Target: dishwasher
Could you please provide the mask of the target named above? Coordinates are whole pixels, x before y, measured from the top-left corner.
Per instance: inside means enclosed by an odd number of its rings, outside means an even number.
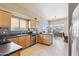
[[[36,43],[36,36],[37,35],[33,34],[31,36],[31,45],[37,44]]]

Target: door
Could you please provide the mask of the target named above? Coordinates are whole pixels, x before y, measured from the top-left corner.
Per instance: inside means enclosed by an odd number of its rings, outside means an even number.
[[[73,39],[72,48],[72,55],[79,55],[79,4],[74,11],[72,17],[72,41]]]

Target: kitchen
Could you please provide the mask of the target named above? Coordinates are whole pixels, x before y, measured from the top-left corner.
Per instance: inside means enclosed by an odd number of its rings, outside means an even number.
[[[42,49],[41,46],[43,47],[44,46],[48,48],[50,48],[54,49],[51,47],[55,46],[56,42],[55,44],[53,43],[59,39],[61,41],[58,43],[56,43],[60,45],[59,47],[61,46],[65,48],[63,48],[59,49],[61,50],[56,51],[57,52],[60,53],[57,55],[67,55],[68,52],[67,49],[67,47],[68,45],[66,41],[65,43],[63,38],[62,40],[63,36],[63,32],[64,32],[66,37],[68,36],[68,27],[67,12],[67,8],[66,10],[67,4],[44,4],[45,5],[41,4],[30,4],[32,3],[28,4],[13,4],[9,3],[11,4],[0,4],[0,56],[27,56],[33,53],[34,50],[34,53],[36,49],[36,51],[38,50],[39,52],[39,48]],[[48,7],[50,10],[51,7],[49,7],[51,5],[52,5],[54,9],[55,7],[53,6],[58,6],[59,7],[60,5],[61,9],[59,10],[62,10],[63,7],[64,11],[62,11],[60,12],[61,11],[57,10],[61,13],[62,12],[63,12],[63,15],[59,16],[58,15],[54,13],[56,15],[54,16],[53,14],[53,17],[54,20],[50,20],[47,18],[49,20],[45,20],[44,17],[48,15],[42,16],[39,18],[38,16],[42,14],[39,14],[41,10],[40,9],[46,6],[47,6],[45,9],[47,8],[48,11]],[[64,24],[64,27],[62,26],[59,28],[58,29],[62,28],[63,31],[61,32],[54,31],[56,33],[53,33],[53,31],[52,31],[50,31],[54,29],[52,29],[50,30],[51,27],[54,23],[54,25],[59,24]],[[62,50],[63,49],[66,49],[66,50],[63,50],[65,52],[62,53],[57,51],[63,51]],[[49,55],[53,55],[55,52],[53,54],[53,52],[50,54],[46,54]],[[38,9],[36,11],[36,13],[34,8]],[[38,14],[37,11],[39,10],[40,10]],[[43,5],[43,7],[39,7],[41,6]],[[30,8],[34,7],[33,9]],[[29,14],[28,15],[28,16],[25,15]],[[56,38],[56,40],[53,39]],[[35,14],[37,13],[38,15]],[[51,13],[50,11],[49,13]],[[33,46],[33,50],[32,48]],[[38,53],[37,55],[39,55]],[[31,10],[28,10],[29,9]],[[55,12],[55,9],[54,10]],[[49,50],[50,52],[50,49]],[[52,16],[50,18],[51,18]]]

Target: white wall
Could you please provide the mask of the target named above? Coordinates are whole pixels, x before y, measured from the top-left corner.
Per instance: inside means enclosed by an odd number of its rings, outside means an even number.
[[[56,25],[54,24],[64,24],[64,31],[66,34],[67,36],[68,34],[68,19],[66,18],[60,18],[62,19],[53,20],[49,23]]]
[[[41,32],[44,30],[40,27],[43,25],[41,24],[48,23],[48,20],[39,20],[38,31]]]

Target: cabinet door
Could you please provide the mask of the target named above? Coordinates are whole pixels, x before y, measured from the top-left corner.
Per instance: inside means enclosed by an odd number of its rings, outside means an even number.
[[[41,43],[43,43],[43,36],[41,35],[37,35],[36,38],[36,42]]]
[[[26,37],[24,35],[23,37],[19,37],[19,45],[20,45],[24,48],[26,48]]]
[[[37,43],[41,41],[40,40],[39,35],[36,35],[36,41]]]
[[[31,39],[30,35],[27,35],[26,38],[26,47],[29,47],[31,44]]]
[[[11,23],[11,14],[7,12],[1,11],[0,12],[0,27],[10,27]]]
[[[36,28],[40,27],[39,26],[39,21],[36,21]]]
[[[36,28],[36,24],[35,20],[32,20],[31,23],[31,28]]]
[[[43,43],[46,44],[50,45],[51,43],[52,38],[51,37],[50,35],[43,35]]]
[[[19,44],[19,39],[17,38],[10,38],[12,39],[8,39],[8,41],[13,42],[17,44]]]
[[[40,43],[43,43],[44,37],[43,39],[43,35],[39,35],[39,39]]]

